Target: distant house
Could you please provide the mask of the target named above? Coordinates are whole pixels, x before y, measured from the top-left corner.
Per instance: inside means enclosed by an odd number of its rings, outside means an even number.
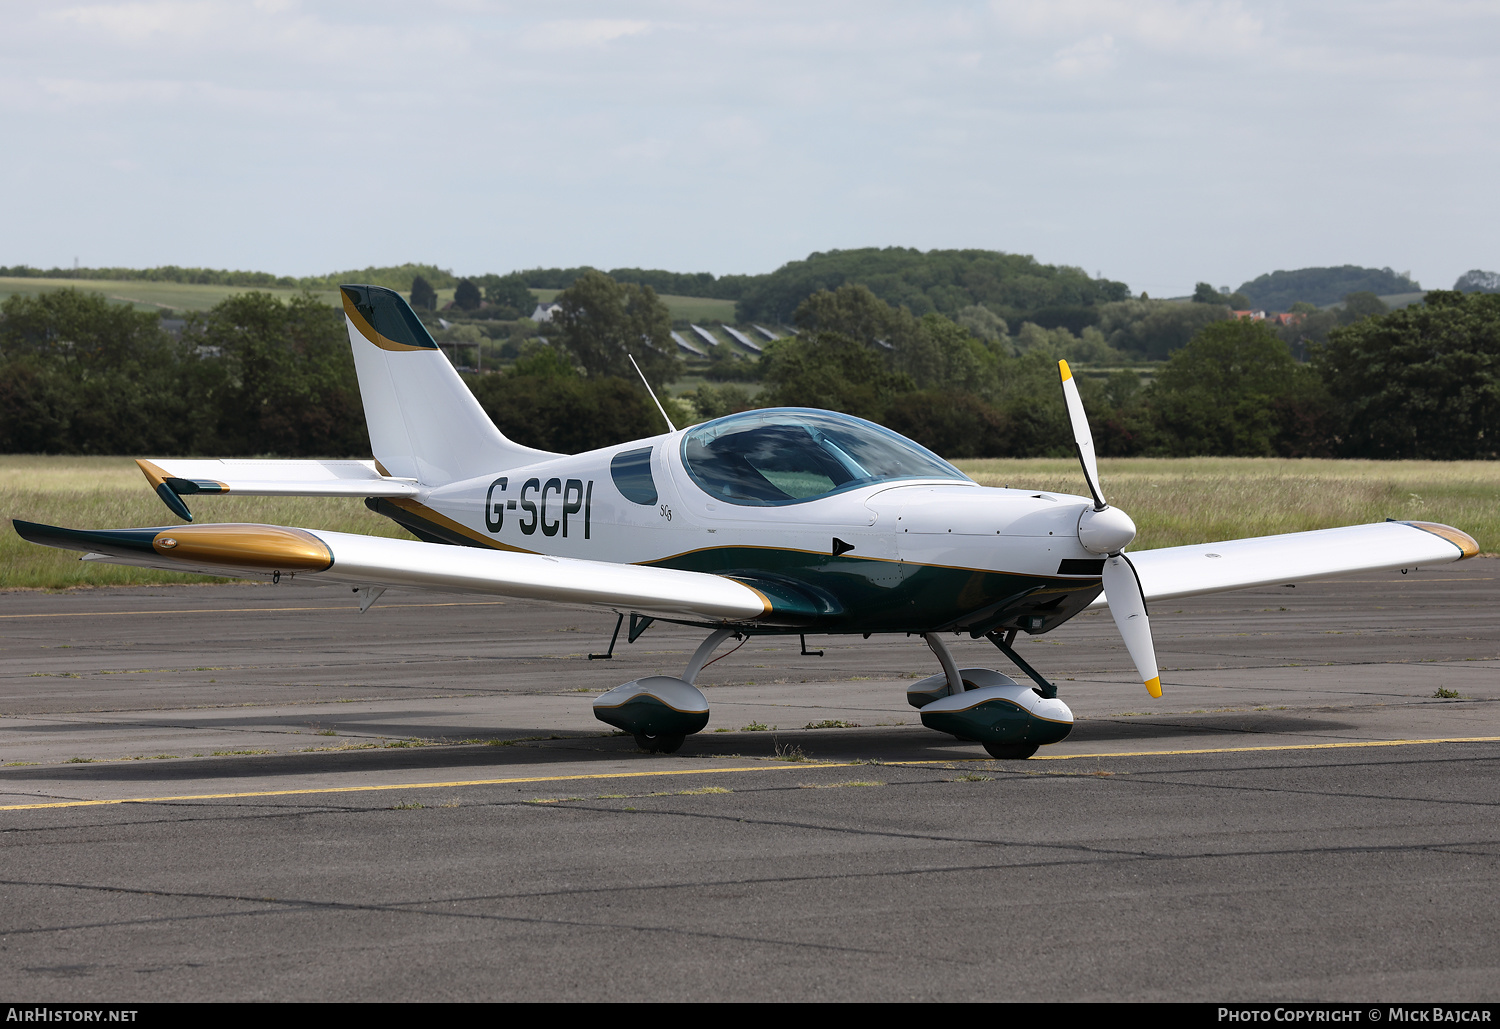
[[[553,314],[561,305],[556,302],[547,302],[545,303],[538,303],[531,316],[531,320],[538,323],[550,322]]]
[[[1289,312],[1274,315],[1271,319],[1274,324],[1282,327],[1295,325],[1301,323],[1306,317],[1305,313],[1299,312]]]
[[[1264,310],[1255,311],[1249,310],[1236,310],[1232,312],[1236,318],[1243,320],[1247,319],[1253,321],[1265,321],[1266,315]]]

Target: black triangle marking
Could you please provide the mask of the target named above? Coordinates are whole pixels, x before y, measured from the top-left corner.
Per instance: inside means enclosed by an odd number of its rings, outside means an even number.
[[[836,557],[855,549],[854,545],[835,537],[832,540],[831,554]]]

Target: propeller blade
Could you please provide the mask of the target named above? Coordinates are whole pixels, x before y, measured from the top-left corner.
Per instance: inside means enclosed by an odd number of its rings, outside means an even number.
[[[1106,559],[1102,574],[1105,595],[1109,608],[1143,683],[1153,698],[1160,698],[1162,693],[1149,620],[1142,589],[1134,567],[1122,553]]]
[[[1067,410],[1078,456],[1089,488],[1095,502],[1096,510],[1102,510],[1107,506],[1102,496],[1092,435],[1075,380],[1066,361],[1060,359],[1059,367]]]

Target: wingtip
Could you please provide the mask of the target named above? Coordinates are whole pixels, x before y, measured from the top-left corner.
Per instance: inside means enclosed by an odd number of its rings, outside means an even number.
[[[1159,675],[1143,683],[1153,699],[1160,699],[1162,696],[1162,690]]]
[[[1477,541],[1466,532],[1445,524],[1425,521],[1409,521],[1405,523],[1443,538],[1458,548],[1460,552],[1459,561],[1479,555],[1480,550]]]
[[[1062,381],[1065,382],[1072,378],[1071,371],[1066,360],[1059,359],[1059,369]]]
[[[157,487],[168,478],[168,473],[158,465],[146,459],[136,459],[135,463],[145,476],[153,489]]]

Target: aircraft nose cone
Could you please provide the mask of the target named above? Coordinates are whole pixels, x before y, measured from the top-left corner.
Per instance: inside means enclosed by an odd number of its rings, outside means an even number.
[[[1134,522],[1127,514],[1116,508],[1108,507],[1101,511],[1086,509],[1079,519],[1078,528],[1079,541],[1084,548],[1092,552],[1102,554],[1116,554],[1131,543],[1137,532]]]

